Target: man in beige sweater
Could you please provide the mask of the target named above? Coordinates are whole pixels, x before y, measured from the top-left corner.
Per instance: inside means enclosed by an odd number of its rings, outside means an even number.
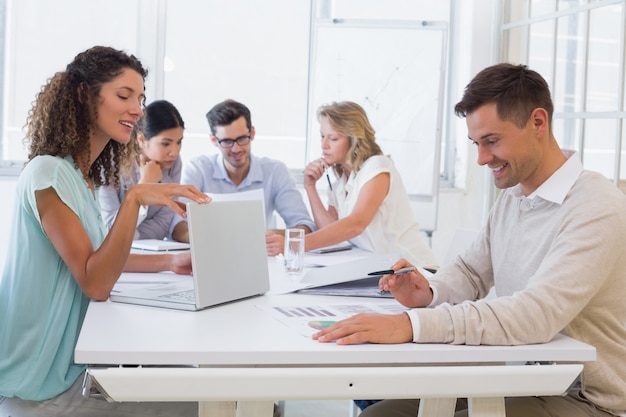
[[[391,291],[399,302],[414,309],[398,315],[356,315],[318,333],[313,337],[322,342],[335,340],[338,344],[369,343],[443,343],[477,345],[514,345],[547,342],[560,332],[597,347],[597,361],[584,364],[582,387],[563,396],[508,398],[505,403],[507,417],[541,417],[626,416],[626,251],[626,198],[620,190],[599,174],[584,170],[577,155],[567,157],[559,147],[551,129],[553,106],[547,84],[540,75],[521,65],[499,64],[482,70],[467,86],[463,98],[455,107],[455,112],[466,119],[470,140],[478,147],[478,163],[491,169],[496,186],[502,190],[480,235],[467,250],[428,281],[418,273],[384,276],[380,283],[382,289]],[[366,408],[361,417],[416,416],[419,400],[385,400]],[[460,400],[457,405],[457,416],[467,415],[466,405]],[[494,285],[497,298],[484,298]],[[409,265],[406,261],[398,261],[393,270]]]

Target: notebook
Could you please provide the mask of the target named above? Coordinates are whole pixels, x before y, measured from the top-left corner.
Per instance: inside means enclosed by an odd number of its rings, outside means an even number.
[[[263,294],[269,290],[269,276],[265,242],[265,231],[263,209],[263,202],[258,200],[246,201],[214,201],[208,204],[187,203],[187,208],[193,275],[193,280],[152,285],[136,285],[111,294],[110,301],[194,311],[241,299]]]
[[[190,244],[186,243],[170,240],[148,239],[133,240],[131,247],[134,249],[146,250],[151,251],[165,251],[186,250],[190,248]]]
[[[313,294],[376,297],[391,298],[391,294],[378,290],[378,283],[380,276],[371,277],[369,273],[388,269],[401,258],[400,253],[387,253],[385,254],[373,254],[369,256],[318,268],[310,269],[303,277],[299,284],[306,286],[295,292]]]
[[[393,295],[389,292],[380,290],[378,284],[381,276],[375,276],[342,283],[305,288],[297,290],[296,293],[322,295],[343,296],[360,297],[383,298],[393,298]]]
[[[338,252],[352,249],[352,245],[349,241],[345,241],[334,245],[331,245],[308,251],[310,253],[320,254],[324,254]]]

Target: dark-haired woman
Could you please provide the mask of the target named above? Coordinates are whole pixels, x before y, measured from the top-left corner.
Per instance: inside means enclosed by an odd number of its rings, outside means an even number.
[[[131,187],[139,183],[180,183],[182,163],[179,155],[182,145],[184,129],[184,122],[179,112],[174,105],[165,100],[159,100],[151,103],[144,110],[144,115],[139,121],[137,135],[138,155],[129,175],[121,180],[118,189],[112,186],[100,187],[99,196],[103,220],[107,229],[111,228],[126,194]],[[168,236],[169,229],[174,213],[170,208],[162,206],[141,206],[139,214],[134,239],[163,239]]]

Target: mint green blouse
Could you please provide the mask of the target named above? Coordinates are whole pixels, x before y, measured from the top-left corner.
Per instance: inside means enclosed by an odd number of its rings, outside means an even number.
[[[37,400],[49,399],[63,392],[73,384],[86,366],[74,364],[74,349],[89,301],[54,247],[43,229],[37,208],[35,191],[52,187],[63,201],[79,218],[90,238],[94,248],[98,248],[104,239],[105,233],[97,199],[89,189],[81,173],[75,166],[72,157],[37,156],[27,164],[18,181],[6,262],[0,286],[0,396]]]

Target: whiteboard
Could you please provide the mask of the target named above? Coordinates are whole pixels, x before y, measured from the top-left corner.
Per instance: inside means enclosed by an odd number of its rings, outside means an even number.
[[[313,23],[310,64],[307,162],[321,156],[319,126],[316,116],[317,109],[321,104],[346,100],[357,102],[364,108],[376,133],[377,142],[385,154],[390,156],[398,168],[408,193],[414,199],[420,200],[420,211],[426,214],[417,218],[422,229],[435,230],[440,166],[442,121],[446,67],[447,27],[445,23],[417,21],[369,21],[326,19]]]

